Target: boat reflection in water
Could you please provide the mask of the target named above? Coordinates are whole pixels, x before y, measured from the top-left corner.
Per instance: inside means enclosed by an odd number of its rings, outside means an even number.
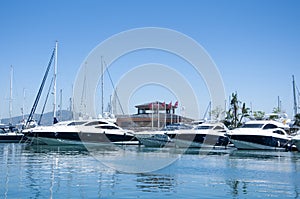
[[[176,185],[177,183],[175,177],[171,175],[153,174],[137,174],[137,188],[143,192],[175,192],[176,190]]]
[[[212,198],[297,198],[300,191],[300,165],[300,153],[279,151],[245,150],[236,150],[231,153],[209,153],[204,157],[194,153],[182,153],[177,161],[159,170],[146,173],[124,173],[102,164],[101,159],[95,159],[91,152],[82,146],[76,145],[59,146],[18,144],[14,143],[0,143],[0,198],[106,198],[134,198],[138,197],[147,199],[158,198]],[[151,153],[157,151],[170,155],[179,152],[171,148],[155,148],[121,145],[119,151],[113,152],[108,146],[98,147],[102,158],[107,159],[120,160],[120,163],[135,166],[136,161],[142,161],[143,153]],[[136,152],[129,159],[119,159],[121,150]],[[151,159],[146,159],[142,164],[152,164]]]

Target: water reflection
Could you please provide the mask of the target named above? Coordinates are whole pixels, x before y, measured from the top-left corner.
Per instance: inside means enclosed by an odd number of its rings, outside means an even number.
[[[247,195],[247,183],[242,181],[235,180],[229,179],[231,180],[226,180],[226,184],[230,187],[230,195],[232,195],[234,199],[235,198],[243,194],[243,195]]]
[[[141,174],[137,175],[137,183],[136,187],[140,190],[144,192],[174,192],[177,184],[175,179],[174,176],[170,175],[149,174],[148,174]]]
[[[268,151],[256,151],[247,150],[243,151],[235,151],[228,160],[228,164],[226,169],[231,173],[226,178],[226,183],[229,188],[230,195],[234,198],[244,197],[251,198],[256,198],[257,196],[264,197],[276,197],[295,198],[299,198],[300,172],[300,157],[298,152]]]
[[[70,155],[79,154],[86,155],[88,154],[88,150],[83,146],[78,146],[76,145],[72,146],[68,145],[64,146],[58,146],[40,145],[25,145],[24,149],[27,150],[28,153],[47,154],[55,154],[66,155]]]
[[[243,159],[255,159],[259,160],[259,159],[263,160],[274,159],[287,158],[291,158],[293,152],[278,151],[274,151],[270,150],[271,151],[255,150],[236,150],[231,154],[233,158],[238,158],[238,159],[242,158]]]
[[[121,173],[103,165],[96,159],[84,147],[66,146],[29,146],[21,144],[0,144],[0,198],[91,198],[134,198],[138,197],[145,198],[193,198],[201,195],[207,198],[264,198],[268,197],[291,198],[300,198],[300,153],[294,152],[260,151],[212,151],[203,158],[200,152],[194,149],[188,150],[172,165],[154,173],[135,174]],[[119,151],[113,151],[106,147],[95,148],[95,153],[100,153],[99,158],[113,158],[120,157]],[[138,147],[130,147],[125,149],[133,152],[138,156],[141,150],[145,153],[149,152],[153,149],[146,149]],[[163,149],[160,153],[177,155],[181,153],[173,149]],[[133,156],[133,161],[129,160],[123,164],[133,164],[140,159]],[[148,159],[148,165],[152,161]]]

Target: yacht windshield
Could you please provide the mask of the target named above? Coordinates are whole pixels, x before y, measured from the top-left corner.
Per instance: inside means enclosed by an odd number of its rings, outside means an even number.
[[[67,125],[68,126],[74,126],[81,125],[87,122],[72,122]]]
[[[172,125],[168,125],[162,129],[165,130],[170,131],[179,130],[188,129],[192,129],[192,126],[184,124],[170,124]]]
[[[198,126],[194,129],[199,130],[204,130],[211,129],[214,127],[212,126]]]
[[[107,122],[97,121],[92,121],[94,122],[90,122],[86,124],[84,125],[86,126],[92,126],[102,124],[109,124]]]
[[[117,127],[113,126],[97,126],[94,128],[107,129],[119,129]]]
[[[265,124],[256,123],[258,124],[245,124],[240,128],[260,128]]]

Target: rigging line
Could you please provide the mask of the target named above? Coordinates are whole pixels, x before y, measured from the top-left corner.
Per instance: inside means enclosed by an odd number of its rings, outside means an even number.
[[[79,117],[87,115],[86,114],[86,87],[87,89],[86,82],[86,67],[87,63],[85,61],[84,75],[83,90],[82,88],[81,99],[80,104]]]
[[[119,104],[121,110],[123,115],[124,115],[124,112],[121,104],[117,93],[113,82],[109,71],[107,66],[106,68],[107,72],[111,83],[113,87],[115,95]],[[104,61],[105,66],[106,66],[106,62]]]
[[[298,93],[299,96],[300,94],[298,87],[296,85],[296,89]]]
[[[35,100],[33,106],[26,122],[25,126],[26,128],[29,123],[33,118],[33,116],[35,112],[40,98],[42,93],[43,88],[45,84],[45,82],[47,78],[51,65],[55,54],[56,48],[55,50],[55,47],[53,51],[50,59],[45,73],[43,78],[42,83],[40,87]]]
[[[52,77],[48,91],[45,101],[43,107],[40,117],[38,123],[38,125],[40,125],[44,112],[48,99],[50,91],[51,91],[53,80],[54,82],[54,77]]]
[[[204,120],[207,114],[211,108],[211,103],[210,101],[203,116],[203,118]],[[211,118],[210,117],[210,119],[211,119]]]

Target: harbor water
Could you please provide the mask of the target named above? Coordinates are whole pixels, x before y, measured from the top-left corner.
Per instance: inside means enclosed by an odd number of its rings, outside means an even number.
[[[65,147],[29,146],[25,144],[9,143],[2,143],[0,147],[0,198],[152,198],[251,198],[300,198],[300,153],[296,152],[272,151],[240,151],[231,149],[219,150],[212,150],[204,154],[196,150],[189,150],[182,153],[177,153],[166,148],[163,152],[177,158],[171,164],[158,170],[145,173],[131,173],[121,172],[105,164],[83,147]],[[131,160],[125,164],[135,164],[141,154],[150,149],[138,146],[126,146],[131,151],[135,151],[136,159]],[[103,159],[108,159],[114,154],[109,152],[101,153]],[[144,160],[145,167],[152,164],[151,160]]]

